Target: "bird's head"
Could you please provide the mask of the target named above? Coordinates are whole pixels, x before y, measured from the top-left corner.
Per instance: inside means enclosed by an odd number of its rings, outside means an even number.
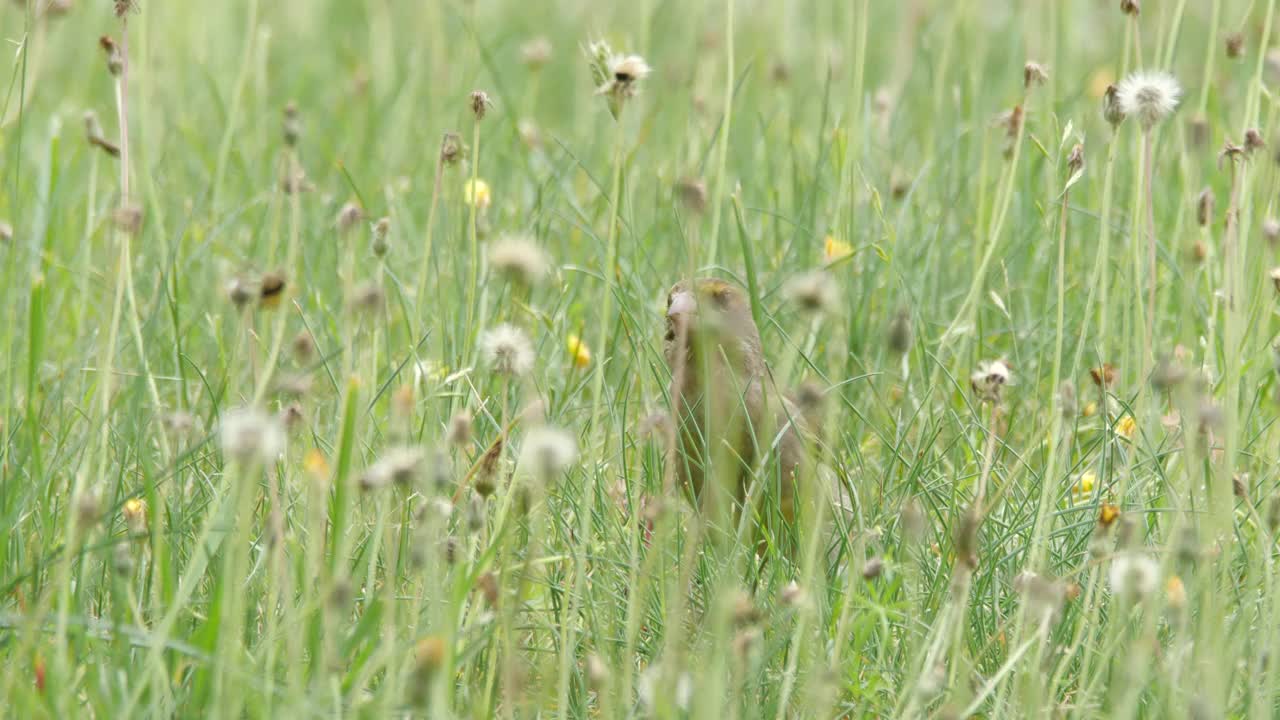
[[[727,358],[735,370],[755,374],[763,370],[761,340],[753,318],[749,299],[742,290],[722,280],[703,278],[690,281],[678,281],[667,294],[664,346],[667,361],[673,371],[682,353],[686,362],[697,356],[698,347],[718,348],[714,354]]]

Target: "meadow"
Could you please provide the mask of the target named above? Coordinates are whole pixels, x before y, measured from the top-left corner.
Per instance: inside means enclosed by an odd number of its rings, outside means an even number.
[[[708,0],[704,1],[322,0],[10,0],[0,4],[0,717],[1272,718],[1280,715],[1280,508],[1278,191],[1280,48],[1275,0]],[[737,509],[702,501],[681,481],[664,326],[674,282],[714,277],[745,299],[767,361],[766,395],[805,405],[807,457],[786,512],[763,459]]]

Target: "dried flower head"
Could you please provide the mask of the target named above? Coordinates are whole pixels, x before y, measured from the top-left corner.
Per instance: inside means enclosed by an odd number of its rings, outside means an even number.
[[[1211,223],[1213,216],[1215,204],[1215,195],[1211,187],[1207,186],[1202,189],[1197,197],[1197,218],[1198,224],[1202,227],[1206,227]]]
[[[521,449],[520,464],[528,468],[539,478],[545,481],[557,476],[576,461],[578,450],[575,438],[568,432],[557,428],[542,426],[530,430],[526,436]]]
[[[896,311],[889,325],[887,336],[887,344],[892,352],[899,355],[906,353],[911,347],[913,343],[913,337],[910,311],[904,307]]]
[[[997,124],[1005,128],[1007,140],[1014,141],[1020,134],[1022,130],[1025,118],[1025,112],[1023,106],[1020,104],[1014,106],[1012,109],[999,115],[997,119]]]
[[[1139,71],[1129,75],[1122,80],[1117,89],[1117,102],[1124,115],[1135,117],[1139,122],[1144,130],[1149,130],[1176,110],[1180,101],[1182,90],[1176,79],[1166,72],[1154,71]]]
[[[1159,566],[1149,555],[1143,552],[1130,550],[1118,553],[1113,560],[1109,573],[1109,583],[1113,593],[1129,600],[1140,599],[1154,592],[1159,587]]]
[[[442,138],[440,150],[440,160],[446,165],[451,166],[456,165],[459,161],[465,157],[465,147],[461,138],[457,133],[451,132],[446,132]]]
[[[677,196],[684,207],[694,214],[701,214],[705,211],[707,202],[707,189],[705,184],[701,179],[693,178],[685,178],[678,183],[676,187]]]
[[[1209,140],[1210,130],[1209,124],[1207,119],[1201,115],[1198,115],[1189,122],[1189,144],[1197,148],[1202,147],[1207,144]]]
[[[509,281],[527,287],[537,285],[549,274],[550,263],[545,253],[531,236],[520,234],[516,235],[505,235],[499,238],[489,247],[488,256],[490,267]]]
[[[782,588],[780,595],[781,604],[785,607],[792,608],[798,607],[803,604],[806,599],[806,594],[802,588],[794,579]]]
[[[277,271],[265,273],[261,278],[258,287],[260,305],[267,308],[277,307],[284,296],[287,284],[287,279],[283,272]]]
[[[1224,145],[1218,156],[1218,164],[1220,168],[1225,164],[1230,163],[1236,163],[1241,161],[1247,157],[1247,153],[1242,145],[1238,145],[1228,139],[1224,141]]]
[[[257,296],[258,290],[254,283],[247,279],[242,277],[234,277],[227,283],[226,292],[228,298],[236,308],[242,308]]]
[[[425,458],[425,454],[421,448],[413,447],[397,447],[387,451],[383,457],[366,469],[360,478],[361,489],[371,490],[394,484],[403,487],[413,487],[422,471]]]
[[[296,364],[305,364],[309,362],[315,354],[316,348],[314,340],[311,334],[305,330],[298,333],[292,341],[291,346],[293,357]]]
[[[80,528],[87,528],[97,523],[102,515],[102,495],[100,489],[96,487],[86,486],[79,491],[74,500],[74,505],[78,524]]]
[[[480,349],[487,365],[500,374],[510,376],[523,376],[531,370],[535,359],[532,345],[526,334],[518,328],[509,324],[502,324],[483,333],[480,338]]]
[[[124,66],[124,56],[118,44],[110,37],[110,36],[104,35],[99,38],[99,43],[106,56],[106,61],[108,69],[111,75],[118,76],[122,73]]]
[[[798,275],[790,279],[784,287],[784,295],[806,313],[821,313],[833,310],[839,301],[838,289],[830,274],[822,270],[813,270]]]
[[[1103,389],[1111,387],[1115,380],[1116,372],[1116,368],[1110,363],[1103,363],[1101,366],[1089,369],[1090,375],[1095,385]]]
[[[998,403],[1000,399],[1002,388],[1009,383],[1011,376],[1011,370],[1007,362],[1001,358],[996,360],[980,362],[970,378],[971,388],[980,401]]]
[[[116,144],[109,141],[105,138],[104,133],[97,116],[93,111],[87,111],[83,117],[85,127],[86,139],[90,145],[97,147],[113,157],[119,157],[120,149]]]
[[[130,236],[137,236],[142,228],[144,216],[142,208],[134,204],[128,204],[115,209],[112,220],[119,231]]]
[[[1151,376],[1152,385],[1159,392],[1169,392],[1183,382],[1187,375],[1186,371],[1175,358],[1163,354],[1157,361]]]
[[[265,464],[274,462],[284,447],[285,440],[283,428],[276,417],[259,409],[250,407],[243,407],[228,411],[222,415],[220,423],[220,433],[223,452],[234,460],[244,463],[260,463]]]
[[[470,412],[464,409],[454,414],[450,419],[446,435],[448,443],[457,447],[463,447],[470,443],[473,423],[473,418]]]
[[[1083,172],[1085,166],[1084,151],[1084,147],[1083,143],[1076,143],[1072,148],[1067,159],[1067,165],[1069,174],[1073,176]]]
[[[1261,228],[1264,239],[1270,244],[1274,246],[1280,238],[1280,220],[1273,217],[1268,217],[1263,222]]]
[[[1044,67],[1038,63],[1029,61],[1024,66],[1024,88],[1029,90],[1034,86],[1044,85],[1048,79],[1048,74]]]
[[[358,204],[354,202],[347,202],[340,209],[335,219],[335,226],[340,232],[347,233],[353,230],[363,221],[364,213]]]
[[[301,134],[301,120],[299,114],[298,108],[295,102],[291,101],[285,105],[283,110],[282,131],[283,140],[286,146],[292,148],[296,146]]]
[[[1074,418],[1079,411],[1075,387],[1071,381],[1063,381],[1059,388],[1057,396],[1060,411],[1064,420],[1070,420]]]
[[[488,95],[483,91],[477,90],[470,93],[469,100],[469,106],[477,121],[483,120],[489,108],[494,105]]]
[[[585,50],[593,79],[596,85],[596,93],[605,97],[611,113],[615,119],[619,117],[626,102],[638,93],[640,83],[650,74],[651,69],[644,59],[637,55],[615,54],[606,42],[600,41],[591,43]]]
[[[385,256],[389,249],[389,241],[390,221],[389,217],[382,217],[371,226],[371,248],[375,256],[381,258]]]
[[[1102,110],[1104,119],[1111,125],[1114,131],[1125,118],[1125,113],[1119,101],[1118,89],[1115,84],[1108,85],[1103,95],[1103,105]]]
[[[535,150],[541,148],[543,143],[541,130],[535,121],[529,118],[521,118],[517,124],[517,131],[521,141],[528,149]]]
[[[1017,575],[1013,582],[1013,586],[1023,597],[1024,606],[1029,617],[1037,623],[1052,622],[1056,619],[1066,600],[1066,586],[1062,583],[1029,570],[1025,570]]]
[[[1138,0],[1121,0],[1120,5],[1121,12],[1127,16],[1136,17],[1140,14],[1140,6]]]
[[[1245,35],[1241,32],[1232,32],[1227,35],[1224,42],[1227,57],[1233,59],[1238,59],[1244,55]]]
[[[383,308],[385,300],[385,294],[381,285],[376,281],[370,280],[354,288],[350,303],[351,307],[359,312],[371,313],[379,311]]]
[[[1262,136],[1261,132],[1255,128],[1251,128],[1245,131],[1244,142],[1244,148],[1246,153],[1251,155],[1256,151],[1266,147],[1266,143]]]
[[[543,36],[538,36],[524,43],[520,48],[521,59],[530,70],[539,70],[547,64],[552,56],[553,48],[550,40]]]

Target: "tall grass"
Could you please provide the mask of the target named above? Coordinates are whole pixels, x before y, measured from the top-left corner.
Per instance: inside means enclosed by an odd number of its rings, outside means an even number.
[[[0,177],[0,318],[0,716],[300,717],[1271,717],[1280,712],[1277,415],[1275,239],[1262,231],[1277,212],[1275,0],[1146,3],[1132,16],[1116,2],[1008,3],[991,0],[868,2],[423,3],[235,0],[210,6],[147,0],[118,18],[111,2],[0,5]],[[688,274],[718,276],[749,292],[777,395],[812,382],[824,396],[792,543],[771,535],[778,506],[763,468],[739,519],[699,512],[674,481],[661,300]],[[1131,118],[1113,127],[1101,114],[1105,86],[1140,68],[1170,71],[1184,86],[1184,108],[1147,132]],[[581,49],[600,38],[655,68],[616,121],[593,84]],[[549,279],[529,287],[490,267],[488,247],[502,234],[533,236],[554,263]],[[841,291],[837,310],[816,320],[787,299],[788,280],[822,267]],[[497,373],[484,331],[508,322],[534,342],[531,372]],[[118,157],[83,138],[84,112],[95,111]],[[125,55],[125,72],[111,76],[98,43],[107,34]],[[1196,199],[1206,187],[1219,201],[1201,227]],[[284,276],[282,296],[262,298],[265,274]],[[1046,83],[1025,82],[1027,61],[1047,67]],[[471,110],[474,90],[492,101],[482,122]],[[386,216],[384,256],[367,224]],[[267,445],[276,424],[288,432],[278,454]],[[1234,32],[1245,38],[1236,58],[1223,41]],[[1244,148],[1249,130],[1272,147]],[[464,187],[489,186],[487,206]]]

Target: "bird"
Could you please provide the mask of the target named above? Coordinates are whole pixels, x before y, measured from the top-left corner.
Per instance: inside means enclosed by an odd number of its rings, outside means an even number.
[[[759,505],[769,526],[780,517],[790,527],[795,521],[796,490],[805,456],[805,418],[800,406],[786,398],[772,399],[763,346],[747,294],[739,288],[720,279],[701,278],[676,282],[666,296],[664,355],[671,376],[669,392],[676,435],[673,460],[677,479],[698,508],[722,511],[716,500],[719,494],[708,491],[707,476],[720,480],[733,496],[733,517],[738,518],[753,480],[760,478]]]

